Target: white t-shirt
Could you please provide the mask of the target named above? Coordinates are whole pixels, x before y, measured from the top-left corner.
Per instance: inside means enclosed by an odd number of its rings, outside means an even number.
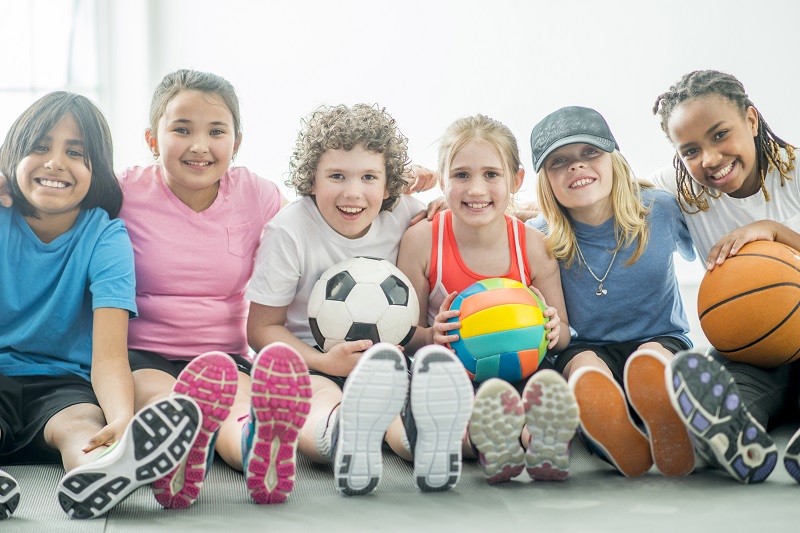
[[[316,345],[308,321],[307,307],[309,296],[315,283],[328,268],[348,258],[359,256],[377,257],[396,263],[400,241],[412,217],[425,207],[421,201],[404,194],[392,211],[381,211],[364,236],[356,239],[349,239],[335,232],[325,221],[311,197],[303,197],[285,207],[267,224],[256,258],[255,269],[245,296],[248,300],[265,306],[278,307],[288,306],[286,325],[290,332],[301,340],[312,346]]]
[[[760,220],[770,220],[778,222],[795,231],[800,233],[800,160],[796,160],[794,169],[789,172],[790,180],[786,180],[784,186],[780,186],[780,173],[774,169],[765,175],[765,184],[771,200],[766,200],[761,190],[746,198],[734,198],[722,193],[719,198],[708,198],[709,210],[685,215],[685,219],[701,261],[705,262],[711,248],[725,235],[735,229]],[[645,179],[660,188],[675,194],[677,187],[674,168],[671,166],[660,169]],[[786,157],[785,151],[781,150],[782,157]]]

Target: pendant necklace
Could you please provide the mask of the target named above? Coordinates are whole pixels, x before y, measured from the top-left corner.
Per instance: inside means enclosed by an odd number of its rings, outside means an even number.
[[[590,274],[599,284],[597,291],[595,292],[596,296],[602,296],[607,294],[607,289],[604,288],[603,283],[607,277],[618,253],[621,243],[618,242],[617,248],[614,252],[610,263],[605,273],[602,278],[598,278],[592,270],[585,258],[576,239],[575,243],[577,248],[578,254],[588,270]]]

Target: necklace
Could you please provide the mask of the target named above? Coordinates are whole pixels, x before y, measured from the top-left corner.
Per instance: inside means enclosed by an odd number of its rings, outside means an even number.
[[[576,245],[580,258],[583,262],[591,275],[599,284],[597,291],[595,292],[596,296],[602,296],[607,294],[607,290],[603,286],[604,281],[608,275],[618,253],[620,246],[619,242],[614,252],[610,263],[605,273],[602,278],[598,278],[592,270],[581,251],[579,244],[576,239]]]

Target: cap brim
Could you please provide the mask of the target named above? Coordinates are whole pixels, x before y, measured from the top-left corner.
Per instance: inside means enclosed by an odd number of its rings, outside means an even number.
[[[555,150],[562,147],[570,144],[581,143],[589,144],[609,153],[613,152],[616,146],[614,141],[593,135],[583,134],[579,134],[560,139],[548,147],[536,163],[534,168],[535,172],[539,171],[547,157]]]

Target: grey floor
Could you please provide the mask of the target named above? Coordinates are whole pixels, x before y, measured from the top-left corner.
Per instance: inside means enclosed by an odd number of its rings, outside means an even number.
[[[783,468],[782,459],[766,483],[745,487],[713,469],[700,468],[687,478],[667,479],[654,470],[641,478],[626,479],[586,450],[578,440],[573,442],[570,477],[564,482],[531,482],[526,473],[510,483],[488,487],[474,462],[466,462],[459,484],[451,492],[424,494],[414,490],[411,466],[387,451],[384,455],[384,475],[376,491],[369,496],[342,498],[334,488],[330,468],[299,460],[296,486],[286,504],[263,507],[250,502],[241,474],[217,460],[194,507],[178,511],[164,510],[155,502],[148,487],[142,487],[104,517],[88,521],[69,520],[56,503],[55,488],[63,472],[58,465],[4,466],[19,481],[23,499],[13,518],[0,523],[1,533],[164,531],[267,531],[273,533],[313,532],[424,531],[583,532],[720,532],[750,531],[779,532],[798,531],[797,518],[800,514],[800,487]],[[781,453],[794,428],[782,427],[773,432]]]

